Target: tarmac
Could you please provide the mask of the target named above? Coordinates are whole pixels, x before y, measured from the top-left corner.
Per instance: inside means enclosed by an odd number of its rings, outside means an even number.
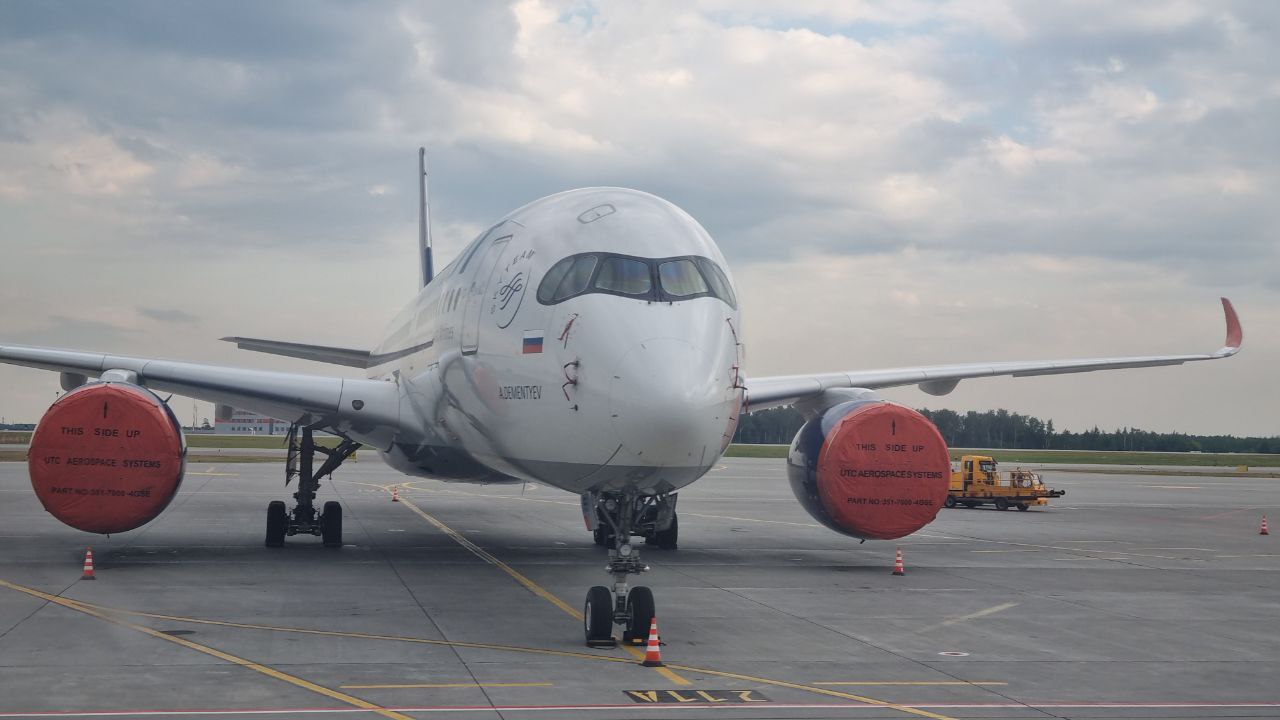
[[[281,550],[264,548],[265,505],[288,496],[277,464],[194,464],[171,507],[145,527],[105,539],[65,527],[45,512],[31,491],[24,463],[0,463],[0,718],[565,718],[1280,718],[1280,528],[1259,536],[1261,515],[1280,522],[1280,479],[1043,472],[1048,485],[1068,490],[1065,497],[1027,512],[956,508],[902,542],[859,542],[819,527],[792,498],[781,459],[728,459],[680,495],[680,549],[641,549],[652,569],[641,580],[654,589],[666,668],[641,667],[642,648],[587,649],[578,614],[588,586],[607,583],[604,553],[584,530],[577,498],[547,487],[452,485],[403,477],[374,460],[345,465],[322,487],[320,499],[344,502],[345,547],[325,550],[316,537],[292,537]],[[84,550],[93,546],[96,581],[80,580]],[[895,547],[903,549],[906,576],[891,576]]]

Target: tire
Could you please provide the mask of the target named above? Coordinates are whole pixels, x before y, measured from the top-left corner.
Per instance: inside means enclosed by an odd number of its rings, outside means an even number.
[[[614,534],[607,528],[603,525],[599,525],[593,533],[593,537],[595,544],[607,548],[611,548],[614,543]]]
[[[267,521],[265,543],[265,547],[283,547],[289,521],[284,501],[270,501],[267,510]]]
[[[955,498],[952,496],[948,495],[944,501],[944,506],[947,508],[953,508],[957,505]]]
[[[338,501],[329,501],[324,504],[321,517],[321,527],[323,546],[327,548],[340,548],[343,544],[342,506]]]
[[[666,550],[673,550],[677,549],[678,543],[678,516],[673,514],[671,523],[667,529],[656,533],[653,538],[653,541],[659,549]]]
[[[591,647],[593,643],[610,641],[612,637],[613,596],[610,590],[603,586],[595,586],[589,589],[584,606],[584,627],[586,644]]]
[[[1007,511],[1010,507],[1009,503],[1006,499],[1002,498],[997,498],[994,502],[996,509],[1002,511]]]
[[[638,586],[631,589],[628,594],[627,603],[628,622],[623,635],[623,643],[632,643],[635,639],[646,640],[652,619],[656,616],[655,602],[651,589],[644,586]]]
[[[1020,511],[1026,511],[1030,508],[1029,507],[1026,503],[1018,503],[1016,507]]]

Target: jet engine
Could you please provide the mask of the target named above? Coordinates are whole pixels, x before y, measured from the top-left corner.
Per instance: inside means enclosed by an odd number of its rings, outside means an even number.
[[[807,422],[795,436],[788,455],[788,475],[795,496],[812,517],[837,532],[865,539],[897,539],[920,529],[934,519],[948,494],[950,470],[949,450],[937,429],[929,420],[914,410],[878,399],[863,398],[831,406]]]
[[[66,525],[88,532],[110,534],[134,529],[154,519],[170,502],[184,477],[186,446],[181,427],[166,403],[146,388],[123,382],[98,382],[80,386],[58,399],[41,419],[31,439],[28,456],[29,472],[34,491],[46,510]]]

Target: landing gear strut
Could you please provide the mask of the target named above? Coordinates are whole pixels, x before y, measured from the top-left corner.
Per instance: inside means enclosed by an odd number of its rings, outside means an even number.
[[[288,441],[289,450],[286,466],[286,487],[296,476],[299,489],[293,494],[296,504],[291,513],[283,501],[272,501],[268,506],[265,545],[269,547],[282,547],[286,536],[305,534],[320,536],[325,547],[342,547],[342,509],[340,503],[333,501],[324,502],[322,511],[317,514],[314,501],[321,477],[329,475],[359,448],[361,444],[344,437],[337,447],[332,449],[315,444],[311,427],[302,427],[299,439],[299,426],[295,425],[289,430]],[[313,471],[315,452],[327,456],[318,470]]]
[[[605,586],[594,586],[588,591],[583,613],[586,644],[590,647],[612,647],[617,644],[612,635],[612,625],[623,625],[623,643],[642,642],[647,636],[650,623],[656,614],[654,597],[650,588],[643,586],[629,587],[628,576],[646,572],[650,568],[640,561],[638,548],[630,543],[633,536],[646,537],[648,543],[663,549],[675,549],[678,529],[675,511],[676,495],[641,496],[631,493],[590,493],[583,496],[583,510],[597,522],[594,531],[596,543],[609,547],[609,561],[606,569],[613,577],[612,589]]]

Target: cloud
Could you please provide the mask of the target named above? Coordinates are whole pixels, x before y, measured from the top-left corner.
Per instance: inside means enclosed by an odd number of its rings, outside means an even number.
[[[43,317],[90,315],[167,331],[101,339],[117,351],[214,357],[257,364],[276,360],[228,355],[203,337],[249,333],[335,344],[372,345],[380,325],[415,289],[416,146],[428,147],[438,264],[511,208],[572,186],[621,185],[652,191],[686,208],[712,232],[745,281],[743,297],[761,293],[746,321],[769,346],[753,353],[753,373],[791,371],[780,361],[806,355],[816,369],[950,359],[978,316],[991,337],[1035,338],[1049,321],[1052,337],[1092,342],[1082,331],[1106,324],[1107,314],[1173,306],[1194,314],[1217,294],[1239,295],[1245,320],[1278,300],[1280,123],[1280,10],[1267,3],[1016,3],[999,0],[805,2],[599,2],[524,0],[509,3],[299,2],[195,6],[165,2],[0,4],[0,207],[8,256],[0,274],[0,326],[38,334]],[[829,306],[868,325],[823,352],[831,328],[794,335],[795,315]],[[1048,321],[996,308],[1015,271],[1019,296],[1043,309],[1104,297],[1078,316],[1061,311]],[[858,347],[897,345],[908,317],[916,356],[866,358]],[[1149,413],[1150,424],[1199,417],[1206,400]],[[1023,411],[1041,397],[1034,388],[1005,395]],[[1011,345],[1014,350],[1071,353],[1075,346]],[[304,307],[342,316],[318,329]],[[950,284],[961,271],[990,285],[988,289]],[[159,317],[179,296],[190,318]],[[1269,422],[1260,409],[1245,413],[1256,426]],[[357,337],[314,337],[340,329]]]
[[[137,310],[139,314],[145,317],[165,323],[194,325],[200,323],[200,318],[194,315],[179,310],[173,309],[139,307]]]

